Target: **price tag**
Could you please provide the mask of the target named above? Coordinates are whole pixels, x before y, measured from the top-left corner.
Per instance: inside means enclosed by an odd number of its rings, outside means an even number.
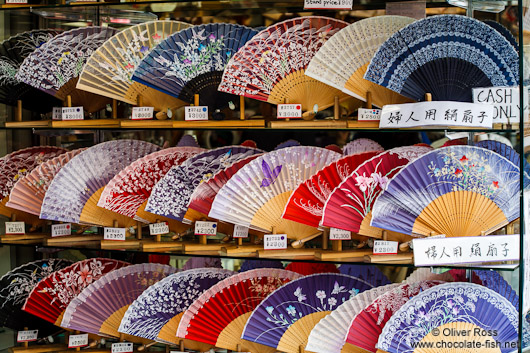
[[[25,234],[25,226],[24,222],[5,222],[5,230],[7,235],[16,235]]]
[[[208,120],[208,107],[206,106],[186,106],[185,109],[185,120],[188,121],[201,121]]]
[[[236,224],[234,227],[233,237],[236,238],[248,238],[249,228],[245,226]]]
[[[399,243],[395,241],[389,241],[375,240],[374,243],[373,250],[373,254],[376,255],[380,255],[397,254],[398,250],[398,247]]]
[[[293,119],[302,118],[302,109],[301,104],[278,104],[277,107],[277,118],[280,119]]]
[[[329,239],[332,240],[351,240],[351,232],[346,230],[335,228],[330,228]]]
[[[61,120],[62,116],[62,107],[53,107],[52,114],[52,120]]]
[[[195,224],[195,235],[200,235],[215,236],[217,233],[217,222],[201,221],[196,221]]]
[[[169,225],[165,222],[160,222],[162,223],[149,224],[150,235],[155,235],[166,234],[170,232],[169,227]]]
[[[113,343],[111,346],[111,353],[131,353],[134,351],[133,347],[133,343],[127,342],[121,342],[119,343]]]
[[[6,0],[5,4],[26,4],[29,2],[26,0]]]
[[[69,337],[68,344],[68,348],[74,348],[86,346],[88,345],[88,334],[80,334],[78,335],[70,335]]]
[[[124,228],[119,228],[105,227],[104,230],[104,240],[126,241],[126,229]]]
[[[353,5],[353,0],[304,0],[304,9],[332,9],[336,10],[340,9],[347,10],[351,10]]]
[[[62,224],[52,224],[52,238],[55,237],[61,237],[67,235],[72,235],[72,224],[70,223],[64,223]]]
[[[264,249],[267,250],[275,250],[286,249],[287,247],[287,238],[286,234],[267,234],[265,235],[264,236]]]
[[[17,342],[27,342],[36,341],[38,337],[38,330],[29,330],[25,331],[18,331],[17,338]]]
[[[131,120],[142,120],[153,119],[154,108],[152,107],[133,107],[132,109],[132,113]]]
[[[61,116],[61,120],[84,120],[84,116],[83,107],[81,106],[79,107],[63,107],[62,109]]]
[[[371,109],[359,108],[358,111],[358,121],[380,121],[381,115],[381,110],[379,109]]]

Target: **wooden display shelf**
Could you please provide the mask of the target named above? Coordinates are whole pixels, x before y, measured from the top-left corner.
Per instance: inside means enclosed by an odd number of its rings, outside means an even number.
[[[226,244],[221,248],[220,252],[224,255],[226,254],[227,256],[234,255],[251,255],[258,256],[257,252],[261,250],[263,250],[263,245],[245,244],[244,244],[240,246],[232,244]]]
[[[80,243],[95,242],[95,241],[99,242],[104,239],[102,235],[73,235],[69,236],[63,236],[45,239],[45,245],[59,245],[75,243]]]
[[[287,259],[291,258],[302,259],[314,259],[316,253],[320,249],[294,249],[290,249],[280,250],[258,250],[258,258],[283,258]]]
[[[319,260],[331,261],[336,260],[345,260],[360,262],[364,262],[364,257],[372,254],[372,249],[360,249],[356,250],[344,250],[340,251],[326,250],[318,250],[315,254],[315,258]]]
[[[388,264],[413,264],[413,253],[399,253],[395,255],[367,255],[364,257],[364,261],[369,263]]]
[[[197,242],[195,243],[188,243],[183,246],[183,250],[187,253],[187,252],[208,251],[215,251],[217,252],[227,245],[226,243],[211,243],[201,244]]]
[[[24,234],[22,235],[1,235],[0,237],[0,241],[1,243],[22,242],[25,244],[32,243],[40,243],[49,236],[46,234]]]
[[[36,121],[15,121],[5,122],[4,127],[7,128],[47,128],[52,126],[52,121],[50,120],[38,120]]]
[[[309,121],[301,120],[295,120],[285,121],[280,120],[276,121],[271,121],[268,126],[273,129],[346,129],[348,126],[348,121],[344,120],[313,120]]]
[[[165,251],[174,250],[181,251],[186,243],[186,242],[171,240],[165,240],[159,241],[152,240],[148,241],[141,242],[141,251]]]
[[[27,347],[21,346],[13,347],[9,348],[9,352],[12,353],[35,353],[56,352],[68,349],[67,345],[63,344],[43,344],[41,345],[32,345]]]
[[[96,128],[94,129],[101,128],[120,128],[120,120],[116,119],[87,119],[85,120],[71,120],[63,121],[57,120],[51,122],[51,127],[56,128]]]
[[[101,249],[109,250],[126,248],[127,249],[140,249],[143,242],[149,241],[147,240],[139,240],[134,238],[130,238],[123,241],[117,240],[101,240],[100,243]]]
[[[120,128],[137,129],[150,129],[154,128],[159,129],[169,129],[173,127],[173,120],[136,120],[124,119],[120,121]]]
[[[173,121],[172,128],[178,128],[195,129],[199,128],[210,129],[235,129],[246,128],[244,129],[253,128],[265,128],[265,120],[261,119],[248,119],[246,120],[223,120],[217,121],[213,120],[203,121]]]
[[[347,122],[347,128],[350,129],[379,129],[379,121],[363,121],[351,120]]]

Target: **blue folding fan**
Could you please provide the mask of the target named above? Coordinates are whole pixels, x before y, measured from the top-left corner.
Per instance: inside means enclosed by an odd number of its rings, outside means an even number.
[[[380,269],[373,265],[362,265],[346,264],[342,264],[339,268],[340,273],[350,275],[365,281],[375,286],[381,286],[386,285],[391,283],[387,277],[383,273]]]
[[[414,22],[398,31],[383,44],[372,58],[364,78],[417,101],[423,100],[426,93],[431,93],[433,100],[444,101],[457,101],[472,102],[472,87],[511,86],[518,86],[519,66],[519,56],[512,44],[494,28],[473,18],[455,15],[441,15],[430,17]]]
[[[196,26],[176,32],[154,48],[150,54],[146,56],[134,72],[132,79],[136,81],[189,103],[194,102],[194,94],[199,94],[199,104],[209,106],[210,111],[226,108],[231,100],[236,105],[235,96],[217,91],[225,67],[228,61],[234,53],[258,32],[254,29],[236,24],[215,23]]]
[[[512,44],[517,51],[518,51],[519,47],[519,45],[517,41],[513,35],[508,28],[507,28],[500,23],[496,21],[490,20],[485,20],[484,22],[496,30]]]

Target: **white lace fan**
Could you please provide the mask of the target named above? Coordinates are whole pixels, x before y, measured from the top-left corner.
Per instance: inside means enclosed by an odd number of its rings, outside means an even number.
[[[293,239],[301,239],[315,233],[315,228],[281,218],[286,203],[295,188],[325,166],[341,157],[338,153],[323,148],[304,146],[295,146],[270,152],[253,160],[238,171],[220,190],[214,200],[209,216],[230,223],[249,226],[264,232],[270,232],[274,227],[277,234],[284,234]]]
[[[104,226],[112,226],[115,220],[122,226],[127,226],[134,223],[132,219],[104,209],[97,207],[97,203],[105,186],[117,173],[137,159],[160,149],[157,145],[135,140],[115,140],[102,143],[87,149],[70,160],[57,174],[50,185],[45,195],[41,209],[41,218],[45,219],[68,222],[92,224]]]
[[[306,71],[306,75],[325,83],[359,99],[366,101],[366,97],[368,90],[372,95],[372,102],[381,108],[384,104],[409,102],[410,100],[388,89],[368,81],[363,78],[372,57],[383,42],[400,29],[413,22],[413,18],[398,16],[378,16],[356,22],[346,27],[330,38],[319,50],[311,61]]]

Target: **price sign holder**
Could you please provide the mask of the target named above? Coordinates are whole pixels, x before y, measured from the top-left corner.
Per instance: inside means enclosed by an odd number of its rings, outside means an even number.
[[[68,348],[76,348],[88,346],[88,334],[77,334],[75,335],[70,335],[68,339]]]
[[[208,107],[206,106],[186,106],[185,109],[185,121],[207,121],[208,119]]]
[[[110,227],[105,227],[104,230],[104,240],[117,241],[125,241],[126,239],[126,229],[124,228]]]
[[[81,106],[77,107],[63,107],[61,113],[61,120],[65,121],[74,120],[84,120],[84,113],[83,108],[84,107]]]
[[[154,109],[154,107],[133,107],[132,110],[131,120],[149,120],[153,119]]]
[[[64,223],[62,224],[53,224],[51,227],[51,237],[69,236],[72,234],[72,230],[71,223]]]
[[[17,342],[20,343],[25,343],[35,341],[38,339],[38,330],[25,330],[23,331],[18,331],[17,336]]]
[[[113,343],[111,346],[111,353],[131,353],[134,351],[133,344],[134,343],[128,342],[120,342],[118,343]]]
[[[302,118],[302,108],[301,104],[278,104],[277,107],[277,119],[298,119]]]
[[[24,235],[25,233],[25,223],[23,222],[5,222],[5,231],[6,235]]]
[[[161,239],[161,235],[166,234],[170,232],[169,226],[167,222],[160,222],[156,221],[158,222],[156,223],[149,224],[150,235],[155,235],[155,241],[160,243]]]
[[[373,250],[373,254],[376,255],[393,255],[398,253],[398,248],[399,242],[395,241],[375,240],[374,243]]]

